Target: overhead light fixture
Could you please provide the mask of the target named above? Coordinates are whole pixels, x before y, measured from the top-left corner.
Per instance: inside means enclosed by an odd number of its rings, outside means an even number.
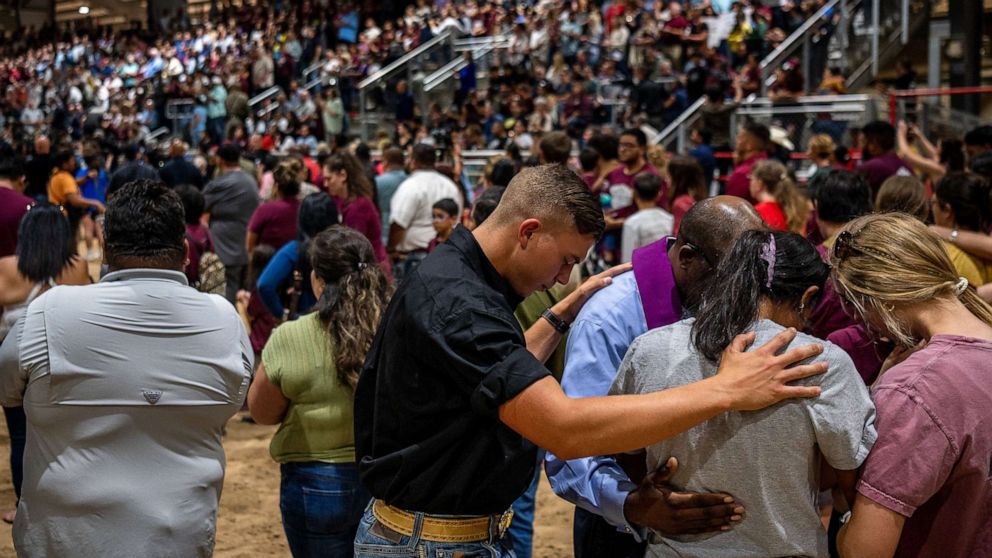
[[[80,6],[78,10],[80,14],[84,15],[88,14],[90,10],[89,7],[84,5],[85,6]]]

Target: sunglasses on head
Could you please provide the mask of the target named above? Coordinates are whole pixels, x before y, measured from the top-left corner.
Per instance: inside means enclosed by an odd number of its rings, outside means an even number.
[[[833,252],[833,256],[836,262],[840,262],[846,259],[855,253],[866,254],[870,254],[880,258],[886,258],[885,254],[872,248],[854,245],[855,234],[849,231],[844,231],[840,233],[835,241]]]

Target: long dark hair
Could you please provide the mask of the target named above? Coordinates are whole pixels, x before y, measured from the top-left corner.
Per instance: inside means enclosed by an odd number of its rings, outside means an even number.
[[[935,194],[939,203],[950,207],[954,212],[954,218],[957,225],[962,229],[970,231],[983,231],[990,220],[989,195],[989,186],[986,180],[980,175],[969,172],[951,172],[940,179],[935,189]]]
[[[686,156],[675,156],[668,162],[667,171],[671,181],[669,188],[669,202],[673,204],[676,198],[689,193],[696,201],[706,198],[707,188],[703,167],[693,158]]]
[[[365,172],[364,167],[358,157],[345,151],[331,155],[324,164],[325,167],[336,172],[345,170],[347,174],[347,183],[348,191],[350,196],[360,196],[371,198],[374,188],[370,180]]]
[[[310,263],[309,250],[312,239],[329,227],[340,223],[336,203],[327,193],[319,192],[307,196],[301,203],[298,214],[298,230],[297,267],[303,277],[305,285],[309,285],[309,276],[312,269]]]
[[[318,234],[312,241],[309,252],[310,262],[316,276],[327,283],[315,307],[317,313],[333,342],[337,375],[342,384],[354,389],[357,384],[360,372],[391,291],[388,280],[376,261],[372,245],[363,234],[344,226],[336,225]]]
[[[716,362],[735,336],[745,332],[758,317],[760,304],[763,298],[779,303],[787,302],[799,307],[803,295],[810,286],[817,286],[822,290],[830,272],[829,267],[822,259],[813,245],[799,235],[793,233],[752,230],[742,233],[730,253],[721,260],[714,279],[705,289],[692,331],[692,341],[697,350],[707,358]]]
[[[57,206],[33,206],[21,219],[18,230],[18,242],[16,250],[18,273],[35,283],[56,279],[75,258],[75,248],[73,244],[73,234],[69,221]]]

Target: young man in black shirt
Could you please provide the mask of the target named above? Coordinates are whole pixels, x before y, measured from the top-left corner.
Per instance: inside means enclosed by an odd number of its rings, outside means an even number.
[[[528,294],[567,280],[574,265],[581,261],[604,228],[601,208],[580,177],[560,164],[522,170],[511,182],[494,214],[472,233],[460,228],[401,285],[384,315],[358,385],[355,398],[356,456],[362,481],[375,499],[360,524],[355,547],[356,557],[433,555],[438,552],[509,556],[500,541],[507,523],[507,509],[532,481],[538,445],[565,459],[635,450],[675,435],[726,411],[759,409],[786,398],[816,396],[820,388],[785,385],[792,380],[824,372],[825,364],[785,367],[817,354],[823,349],[815,344],[776,355],[796,334],[789,330],[752,352],[744,352],[754,335],[740,336],[723,356],[719,375],[697,383],[648,395],[569,399],[543,365],[587,297],[611,279],[599,277],[553,308],[525,334],[514,319],[513,310]],[[722,525],[741,510],[731,502],[700,510],[693,518],[695,528],[706,529],[713,523]]]

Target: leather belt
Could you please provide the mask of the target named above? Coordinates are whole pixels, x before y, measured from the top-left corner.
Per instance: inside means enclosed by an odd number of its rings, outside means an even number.
[[[513,511],[509,510],[500,515],[460,518],[423,515],[420,532],[420,538],[427,541],[452,543],[481,541],[490,539],[492,529],[495,525],[495,536],[501,538],[512,521]],[[384,526],[404,536],[413,537],[416,514],[389,505],[378,499],[373,502],[373,515]]]

